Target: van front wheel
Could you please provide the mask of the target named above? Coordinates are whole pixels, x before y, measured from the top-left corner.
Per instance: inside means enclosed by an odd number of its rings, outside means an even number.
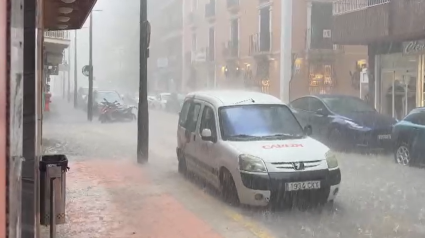
[[[228,203],[235,206],[239,205],[240,202],[239,199],[235,183],[232,176],[228,170],[226,169],[222,169],[220,173],[221,193],[223,200]]]
[[[186,161],[184,157],[185,156],[180,156],[180,158],[178,158],[178,172],[184,175],[188,174],[187,173],[187,166]]]

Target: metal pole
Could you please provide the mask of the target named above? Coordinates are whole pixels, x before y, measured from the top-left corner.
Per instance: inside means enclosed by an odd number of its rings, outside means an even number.
[[[62,94],[64,100],[66,97],[66,91],[65,72],[61,71],[60,70],[61,75],[62,89]],[[62,65],[63,67],[63,64]]]
[[[139,71],[140,69],[139,78],[139,93],[138,116],[138,126],[137,149],[137,163],[143,163],[148,161],[149,137],[149,117],[148,113],[147,90],[147,73],[148,43],[148,38],[150,37],[150,33],[148,32],[147,11],[147,0],[140,0],[140,44],[139,48],[140,52]]]
[[[56,236],[56,219],[55,203],[55,199],[54,182],[55,178],[50,178],[50,218],[50,238],[55,238]]]
[[[68,52],[68,66],[67,71],[68,69],[67,80],[68,84],[67,87],[68,85],[67,94],[67,101],[70,102],[71,98],[71,86],[70,79],[71,81],[70,75],[71,77],[70,69],[71,63],[70,65],[71,57],[71,50],[69,47]]]
[[[408,114],[408,81],[410,76],[406,75],[403,75],[403,80],[405,84],[405,112],[404,116]]]
[[[289,84],[291,79],[292,71],[292,0],[286,0],[281,2],[281,42],[280,65],[280,97],[283,102],[288,103],[290,99],[289,98]]]
[[[396,73],[394,70],[393,74],[392,87],[392,117],[395,117],[395,81]]]
[[[77,61],[77,30],[75,30],[74,33],[74,108],[76,108],[78,107],[77,92],[77,66],[78,68]]]
[[[87,112],[87,119],[92,122],[93,116],[93,68],[93,48],[92,50],[93,44],[93,13],[91,13],[90,16],[89,36],[89,69],[90,67],[89,74],[89,86]]]

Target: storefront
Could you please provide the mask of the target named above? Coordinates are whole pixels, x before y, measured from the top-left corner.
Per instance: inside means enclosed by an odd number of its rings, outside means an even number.
[[[414,108],[424,106],[424,88],[425,66],[425,40],[423,41],[412,41],[396,44],[389,54],[380,54],[375,56],[375,79],[375,106],[377,110],[385,114],[390,115],[398,119],[402,119],[406,115]]]

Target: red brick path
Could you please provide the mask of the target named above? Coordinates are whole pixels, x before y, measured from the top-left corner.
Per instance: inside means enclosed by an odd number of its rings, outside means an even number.
[[[59,231],[68,238],[78,237],[97,238],[95,237],[128,238],[132,237],[139,238],[221,238],[222,236],[213,231],[211,227],[195,215],[183,207],[172,195],[161,192],[159,187],[151,184],[147,177],[143,176],[143,169],[139,166],[130,162],[119,162],[100,160],[92,160],[81,162],[75,162],[70,165],[71,169],[68,173],[67,213],[68,217],[67,224],[60,226]]]

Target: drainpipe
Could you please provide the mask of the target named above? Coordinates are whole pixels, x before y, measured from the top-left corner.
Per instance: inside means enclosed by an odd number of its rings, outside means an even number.
[[[292,74],[292,14],[292,10],[293,3],[292,5],[293,0],[286,0],[281,2],[281,35],[280,58],[280,96],[281,100],[285,103],[289,103],[289,86]]]

